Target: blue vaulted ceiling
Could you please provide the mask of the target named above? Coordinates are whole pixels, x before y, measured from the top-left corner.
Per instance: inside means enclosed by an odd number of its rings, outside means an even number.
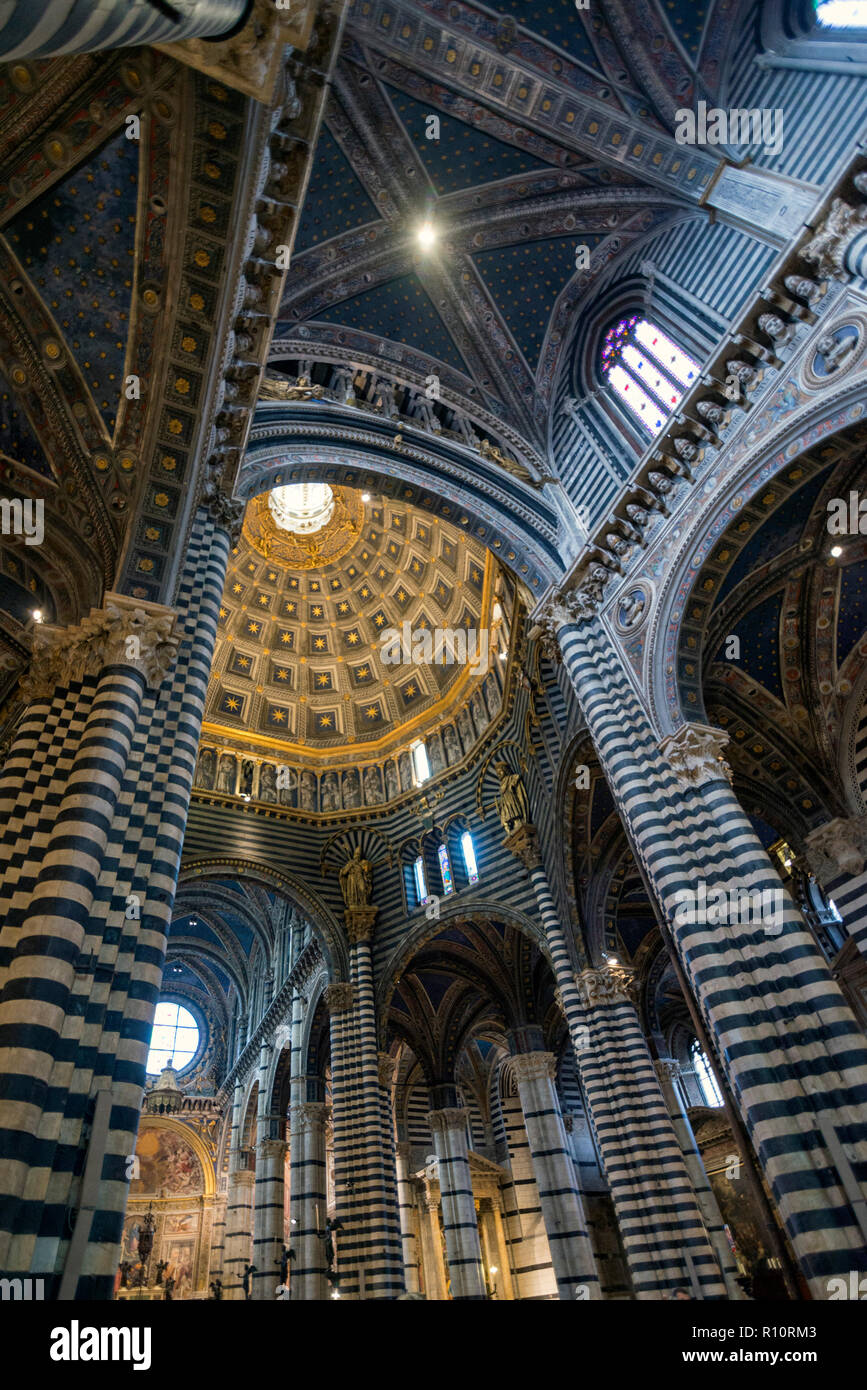
[[[703,28],[709,5],[692,0],[661,0],[661,7],[671,26],[686,52],[693,58],[697,57],[701,42]]]
[[[733,629],[732,635],[739,637],[741,646],[740,657],[728,658],[725,653],[726,638],[713,658],[718,661],[728,660],[739,667],[778,698],[783,699],[780,664],[780,620],[783,598],[782,593],[775,593],[744,615]]]
[[[317,148],[317,154],[304,203],[301,221],[295,243],[296,253],[342,233],[379,219],[377,210],[338,144],[327,128],[323,126]]]
[[[550,167],[542,161],[493,137],[406,95],[386,86],[389,97],[423,163],[437,194],[444,195],[512,176]],[[439,141],[428,140],[426,117],[436,113],[440,123]]]
[[[535,368],[555,301],[575,272],[576,247],[583,244],[593,250],[602,237],[577,234],[571,237],[555,238],[476,253],[473,259],[529,366]]]
[[[488,7],[502,15],[511,17],[518,24],[534,32],[551,44],[558,46],[572,58],[598,71],[599,63],[593,47],[588,38],[582,19],[573,0],[492,0]]]
[[[15,217],[5,229],[5,235],[60,326],[110,432],[114,427],[121,389],[132,293],[138,175],[139,144],[119,133],[106,143],[98,152]]]
[[[51,468],[22,408],[5,376],[0,370],[0,452],[31,468],[47,477],[51,477]]]
[[[720,587],[715,603],[715,607],[756,569],[766,564],[798,543],[804,531],[816,500],[833,466],[829,465],[809,479],[802,487],[790,495],[755,532],[742,548]]]
[[[860,641],[867,627],[867,560],[843,567],[841,575],[839,604],[836,637],[836,653],[838,667],[842,665],[856,643]]]
[[[439,359],[466,374],[467,368],[449,333],[414,273],[396,279],[317,314],[318,321],[344,325],[406,344]]]

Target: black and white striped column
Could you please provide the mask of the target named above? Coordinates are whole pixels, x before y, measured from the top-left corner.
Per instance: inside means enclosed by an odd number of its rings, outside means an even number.
[[[840,914],[847,932],[862,955],[867,955],[867,815],[848,818],[837,818],[813,831],[806,838],[807,856],[820,883]]]
[[[291,1247],[295,1256],[290,1267],[290,1291],[292,1300],[322,1300],[328,1297],[324,1232],[327,1213],[326,1178],[326,1150],[325,1139],[327,1108],[326,1103],[311,1101],[293,1105],[290,1114],[290,1211]]]
[[[285,1168],[287,1149],[286,1141],[266,1137],[258,1143],[255,1175],[252,1262],[257,1268],[252,1278],[252,1297],[257,1300],[274,1300],[276,1287],[280,1282],[280,1263],[284,1241]]]
[[[811,934],[787,893],[731,788],[718,751],[724,736],[717,731],[685,724],[661,746],[611,638],[587,596],[567,595],[549,614],[598,755],[633,846],[667,921],[679,956],[802,1269],[815,1298],[827,1298],[829,1277],[867,1269],[867,1120],[867,1043]],[[725,903],[733,886],[782,904],[763,920],[723,922],[706,912],[685,913],[684,903],[720,893]]]
[[[407,1293],[419,1292],[418,1260],[415,1213],[409,1174],[409,1164],[411,1160],[412,1146],[409,1142],[402,1141],[396,1144],[395,1149],[398,1202],[401,1233],[402,1255],[405,1283]]]
[[[452,1300],[481,1300],[487,1297],[482,1265],[482,1258],[469,1162],[467,1136],[467,1111],[461,1108],[450,1107],[430,1112],[428,1117],[438,1163],[439,1179],[451,1296]]]
[[[598,1300],[601,1296],[599,1279],[565,1131],[554,1081],[556,1064],[553,1054],[541,1051],[517,1054],[511,1063],[517,1083],[551,1257],[561,1299]]]

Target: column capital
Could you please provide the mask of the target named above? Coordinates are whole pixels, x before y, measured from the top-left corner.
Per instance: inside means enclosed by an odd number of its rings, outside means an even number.
[[[825,885],[842,876],[854,877],[862,873],[867,859],[867,814],[848,818],[836,818],[812,831],[806,838],[807,857],[809,865],[821,884]]]
[[[428,1119],[432,1133],[446,1134],[448,1132],[461,1132],[465,1130],[469,1112],[461,1108],[446,1108],[429,1112]]]
[[[289,1119],[290,1141],[292,1135],[298,1135],[304,1133],[316,1132],[324,1128],[327,1118],[327,1105],[323,1102],[303,1102],[290,1108]]]
[[[122,665],[137,670],[151,689],[158,689],[174,663],[181,635],[176,629],[177,613],[173,609],[114,593],[106,593],[103,608],[94,608],[81,623],[65,628],[57,626],[38,626],[34,632],[32,657],[28,673],[20,687],[27,703],[49,699],[57,686],[65,687],[89,675],[96,676],[107,666]]]
[[[504,847],[511,853],[520,859],[529,874],[543,867],[542,859],[538,844],[538,839],[535,827],[531,822],[526,822],[518,827],[504,840]]]
[[[559,634],[563,628],[580,625],[591,621],[597,616],[602,600],[607,576],[602,566],[595,566],[582,576],[577,588],[568,591],[562,590],[552,592],[534,612],[529,638],[541,640],[546,651],[546,655],[559,657]]]
[[[285,1140],[272,1139],[262,1139],[257,1146],[258,1153],[264,1158],[274,1158],[278,1159],[285,1158],[286,1151],[288,1146]]]
[[[723,750],[729,742],[729,736],[721,729],[696,723],[687,723],[659,742],[659,749],[674,773],[682,788],[698,787],[716,780],[732,780],[731,768],[723,757]]]
[[[590,1007],[601,1005],[628,1003],[633,1004],[636,985],[635,972],[622,965],[607,964],[601,968],[584,970],[578,976],[578,984],[585,1002]]]
[[[654,1061],[654,1066],[658,1079],[662,1082],[666,1081],[673,1083],[677,1081],[681,1078],[681,1068],[679,1063],[675,1059],[669,1058],[662,1058]]]
[[[255,1170],[246,1167],[232,1168],[230,1163],[229,1181],[235,1185],[244,1186],[254,1186],[256,1177]]]
[[[242,499],[235,499],[223,492],[216,477],[210,477],[202,494],[201,504],[208,512],[216,528],[227,532],[232,545],[237,544],[241,534],[241,530],[246,504]]]
[[[354,993],[352,984],[348,982],[334,982],[326,988],[323,995],[327,1007],[331,1014],[347,1012],[352,1009],[354,1001]]]
[[[396,1157],[400,1159],[406,1164],[410,1163],[413,1146],[411,1142],[407,1141],[400,1141],[395,1144],[395,1151]]]
[[[351,946],[371,941],[379,909],[376,905],[347,907],[345,911],[345,922]]]
[[[808,263],[822,277],[846,280],[849,268],[846,264],[847,252],[854,241],[867,226],[867,207],[854,208],[843,199],[835,198],[823,220],[816,229],[812,238],[799,253],[800,258]]]
[[[556,1059],[553,1053],[542,1051],[518,1054],[510,1059],[518,1083],[545,1080],[554,1080],[556,1072]]]
[[[388,1053],[380,1052],[377,1055],[379,1085],[386,1089],[390,1089],[394,1082],[394,1078],[397,1065],[397,1059],[392,1057]]]

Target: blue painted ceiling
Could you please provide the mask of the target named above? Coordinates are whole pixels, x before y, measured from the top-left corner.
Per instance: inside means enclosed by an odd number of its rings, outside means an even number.
[[[379,213],[334,137],[323,124],[295,244],[296,254],[323,241],[379,219]]]
[[[473,259],[529,366],[535,370],[553,307],[558,297],[575,272],[576,247],[585,243],[592,251],[602,237],[577,234],[571,237],[555,238],[476,253]]]
[[[414,273],[410,273],[319,313],[316,320],[351,327],[400,342],[439,359],[466,374],[468,370],[454,342],[423,287]]]
[[[551,168],[545,162],[435,109],[383,84],[394,107],[420,157],[438,195],[445,195],[476,186],[541,169]],[[440,122],[439,141],[429,140],[426,135],[426,117],[436,113]]]
[[[778,698],[783,699],[780,664],[780,643],[779,636],[783,594],[776,593],[757,605],[742,617],[732,631],[741,641],[741,653],[739,658],[725,658],[725,638],[713,658],[718,661],[730,660]]]
[[[700,46],[704,24],[709,7],[706,3],[696,3],[696,0],[660,0],[662,10],[686,52],[693,58],[697,56]]]
[[[598,71],[600,66],[596,54],[588,38],[582,18],[577,9],[573,0],[495,0],[491,0],[487,7],[502,15],[512,17],[516,23],[540,36],[549,43],[557,46],[574,59]],[[588,20],[592,17],[588,11]]]
[[[787,498],[755,532],[742,548],[720,587],[715,603],[715,607],[755,570],[797,544],[808,522],[813,506],[833,466],[829,465]]]
[[[0,450],[18,462],[24,464],[47,477],[52,477],[52,472],[44,451],[31,428],[29,422],[6,377],[0,372]]]
[[[836,645],[837,665],[841,666],[855,645],[863,636],[867,627],[867,560],[843,567],[841,575],[839,604],[836,634]]]
[[[107,142],[98,152],[18,214],[4,230],[10,244],[55,317],[77,361],[109,430],[113,431],[120,396],[131,303],[137,198],[139,144],[120,133]]]

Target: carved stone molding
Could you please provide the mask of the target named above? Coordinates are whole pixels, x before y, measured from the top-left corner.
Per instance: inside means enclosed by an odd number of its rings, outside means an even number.
[[[806,838],[807,857],[809,865],[823,886],[844,875],[854,877],[862,873],[867,861],[867,814],[850,818],[837,818],[814,830]]]
[[[263,1139],[258,1145],[258,1153],[264,1158],[280,1161],[285,1159],[288,1146],[285,1140],[272,1139]]]
[[[729,741],[729,736],[720,729],[695,723],[688,723],[680,727],[675,733],[664,738],[659,745],[660,751],[667,760],[682,788],[696,787],[721,779],[732,781],[731,768],[721,754]]]
[[[592,621],[598,614],[604,591],[604,579],[595,571],[600,568],[595,566],[593,575],[584,576],[578,588],[567,592],[561,591],[553,593],[538,609],[534,617],[534,624],[529,633],[530,638],[541,640],[546,651],[546,655],[559,654],[559,633],[565,627],[579,625]]]
[[[598,969],[588,969],[581,972],[578,977],[578,984],[584,1001],[589,1007],[627,1003],[635,1004],[636,978],[633,971],[620,964],[608,964]]]
[[[408,1167],[411,1160],[413,1146],[411,1142],[407,1141],[398,1141],[395,1146],[395,1150],[396,1158],[400,1160]]]
[[[352,1009],[354,1001],[353,985],[348,982],[335,982],[325,989],[323,996],[327,1007],[332,1014],[345,1012]]]
[[[461,1108],[447,1108],[436,1111],[429,1112],[428,1118],[432,1134],[445,1134],[449,1132],[465,1132],[469,1112]]]
[[[538,1051],[527,1053],[517,1054],[510,1060],[518,1083],[554,1080],[556,1072],[556,1059],[553,1054],[549,1052]]]
[[[380,908],[375,906],[345,908],[344,916],[349,940],[352,946],[372,940],[375,922]]]
[[[305,1102],[290,1108],[289,1119],[290,1136],[311,1133],[321,1132],[326,1126],[328,1107],[324,1102]]]
[[[132,599],[124,595],[110,593],[105,595],[105,607],[92,611],[81,623],[72,627],[38,626],[34,632],[32,660],[28,674],[21,684],[21,693],[27,703],[50,699],[56,687],[65,687],[88,676],[98,676],[107,666],[122,665],[137,670],[151,689],[158,689],[174,663],[181,637],[176,630],[177,613],[163,606]]]
[[[534,870],[542,868],[542,860],[535,828],[531,823],[525,823],[517,827],[504,841],[504,847],[511,853],[520,859],[529,874]]]
[[[657,1059],[654,1063],[654,1068],[658,1077],[661,1082],[668,1082],[673,1084],[679,1080],[681,1076],[681,1071],[680,1064],[674,1059]]]
[[[268,106],[273,105],[276,98],[276,86],[281,72],[284,47],[289,44],[298,49],[304,49],[309,41],[310,31],[317,8],[316,0],[288,0],[283,8],[278,8],[273,0],[254,0],[250,15],[242,30],[224,40],[191,39],[181,43],[154,46],[191,67]]]

